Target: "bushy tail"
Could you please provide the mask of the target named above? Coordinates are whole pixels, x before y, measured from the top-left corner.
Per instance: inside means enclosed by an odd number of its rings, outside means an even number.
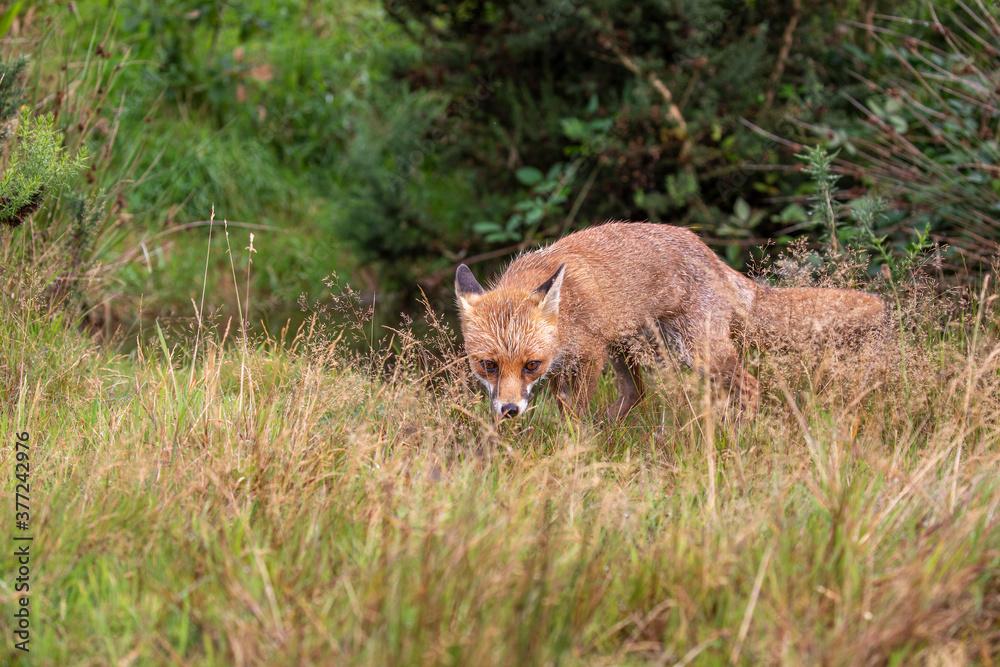
[[[760,286],[748,319],[748,334],[753,345],[768,349],[802,349],[831,345],[855,347],[869,341],[883,339],[889,330],[889,311],[882,299],[870,293],[854,290],[822,288],[775,288]]]

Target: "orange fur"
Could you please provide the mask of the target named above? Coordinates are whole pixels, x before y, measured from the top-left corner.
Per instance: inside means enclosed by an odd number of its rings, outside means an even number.
[[[472,370],[489,390],[494,409],[502,416],[524,412],[533,387],[550,372],[554,375],[555,391],[560,407],[580,415],[589,404],[609,355],[616,372],[620,396],[610,410],[614,417],[626,415],[644,394],[638,364],[624,352],[629,340],[658,328],[678,349],[684,363],[727,384],[749,411],[757,409],[759,384],[740,364],[734,337],[761,347],[801,347],[815,343],[851,343],[884,326],[884,305],[878,297],[860,291],[811,288],[773,288],[756,283],[726,265],[691,231],[673,226],[644,223],[608,223],[573,233],[552,245],[518,257],[489,290],[483,289],[463,264],[456,275],[456,288],[463,335]]]

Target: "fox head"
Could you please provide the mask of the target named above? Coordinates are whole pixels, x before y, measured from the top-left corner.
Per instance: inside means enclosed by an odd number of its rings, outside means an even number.
[[[533,290],[503,287],[487,291],[477,282],[470,269],[463,263],[456,272],[456,293],[464,340],[472,372],[488,390],[493,408],[500,417],[513,417],[525,411],[533,388],[550,370],[559,353],[557,322],[561,289],[566,264],[562,265],[550,278]]]

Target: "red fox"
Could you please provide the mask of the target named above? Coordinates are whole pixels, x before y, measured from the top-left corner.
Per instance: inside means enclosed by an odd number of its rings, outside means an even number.
[[[759,347],[802,346],[811,342],[853,343],[885,328],[886,309],[880,297],[861,291],[817,288],[775,288],[758,284],[726,265],[690,230],[661,224],[611,222],[573,233],[550,246],[519,256],[488,291],[481,286],[464,263],[456,272],[457,300],[465,346],[472,372],[485,386],[498,417],[512,417],[524,413],[534,387],[551,373],[559,408],[579,416],[587,409],[609,356],[617,377],[618,398],[609,409],[611,417],[624,417],[645,394],[638,364],[627,352],[628,340],[657,330],[676,346],[683,363],[724,383],[738,396],[745,410],[755,413],[759,398],[758,381],[741,366],[734,339],[745,340]]]

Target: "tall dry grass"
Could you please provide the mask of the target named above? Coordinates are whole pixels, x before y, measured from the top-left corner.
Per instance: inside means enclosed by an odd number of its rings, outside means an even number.
[[[990,282],[954,310],[920,289],[876,376],[847,358],[819,360],[774,355],[752,358],[766,394],[758,418],[744,423],[728,421],[702,379],[669,363],[659,365],[649,401],[621,425],[563,422],[544,393],[524,420],[495,424],[467,377],[455,334],[437,314],[428,312],[425,337],[404,326],[364,353],[351,340],[371,340],[372,331],[357,297],[348,290],[331,309],[352,314],[345,325],[320,306],[301,329],[280,339],[252,340],[235,324],[221,337],[202,327],[198,347],[160,335],[127,358],[96,348],[62,325],[48,342],[28,339],[40,326],[36,310],[7,321],[1,345],[5,386],[17,389],[0,414],[5,434],[28,429],[32,439],[32,508],[37,558],[32,575],[32,664],[936,664],[990,664],[1000,657],[999,359],[996,285]],[[14,599],[10,566],[0,579],[0,606],[8,610]],[[13,512],[1,512],[2,534],[12,533]],[[11,616],[2,614],[0,634],[11,637]]]

